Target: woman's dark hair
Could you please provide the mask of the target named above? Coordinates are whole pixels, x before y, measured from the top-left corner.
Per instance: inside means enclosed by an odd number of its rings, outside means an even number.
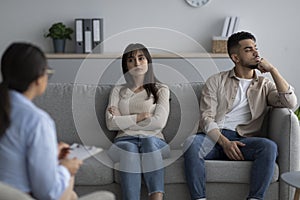
[[[4,135],[6,130],[10,125],[10,109],[11,107],[9,95],[9,90],[14,90],[21,93],[25,92],[33,81],[37,80],[40,76],[44,75],[47,67],[47,60],[43,52],[37,47],[31,44],[25,43],[13,43],[7,48],[3,54],[1,61],[1,67],[2,81],[0,85],[0,138]]]
[[[230,59],[232,54],[236,53],[237,50],[240,45],[239,43],[241,40],[250,39],[256,42],[256,39],[251,33],[242,31],[233,34],[228,38],[227,45],[227,49]]]
[[[130,87],[134,85],[134,82],[132,77],[129,72],[128,74],[127,60],[128,58],[133,56],[137,51],[141,51],[146,58],[148,62],[148,70],[145,75],[143,88],[144,87],[149,98],[151,94],[154,96],[154,104],[157,102],[158,98],[157,92],[158,90],[156,84],[158,81],[153,72],[152,58],[148,50],[144,45],[137,43],[135,44],[129,44],[125,49],[122,58],[122,68],[125,79],[127,83],[127,86]]]

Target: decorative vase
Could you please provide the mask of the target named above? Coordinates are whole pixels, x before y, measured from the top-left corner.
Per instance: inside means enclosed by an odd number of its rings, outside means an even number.
[[[64,53],[65,51],[65,39],[53,39],[54,52],[57,53]]]

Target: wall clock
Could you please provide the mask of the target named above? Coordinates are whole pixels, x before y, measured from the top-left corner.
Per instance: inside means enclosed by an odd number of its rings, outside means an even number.
[[[203,6],[209,2],[211,0],[185,0],[190,6],[195,7],[199,7]]]

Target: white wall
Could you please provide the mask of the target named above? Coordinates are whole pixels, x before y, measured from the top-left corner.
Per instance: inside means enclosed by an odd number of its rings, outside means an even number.
[[[261,54],[275,65],[296,89],[296,93],[300,96],[300,79],[298,75],[300,71],[299,64],[300,43],[298,38],[300,34],[300,0],[294,0],[277,1],[271,0],[254,0],[250,1],[232,0],[212,0],[205,6],[201,8],[193,8],[187,5],[184,0],[129,0],[125,1],[119,0],[89,0],[85,1],[75,0],[28,0],[24,1],[14,0],[1,0],[0,5],[0,51],[1,55],[6,47],[13,41],[28,41],[39,45],[44,51],[49,52],[53,51],[50,39],[45,39],[43,35],[52,23],[61,21],[72,27],[74,18],[88,18],[99,17],[104,18],[104,36],[110,43],[104,47],[106,52],[121,52],[129,42],[142,42],[149,46],[161,47],[170,51],[179,51],[190,52],[211,50],[211,36],[221,34],[224,18],[229,15],[236,15],[240,17],[240,30],[248,30],[255,34]],[[67,52],[74,52],[73,42],[68,41]],[[154,33],[142,27],[157,27]],[[204,49],[193,44],[193,40],[202,45]]]

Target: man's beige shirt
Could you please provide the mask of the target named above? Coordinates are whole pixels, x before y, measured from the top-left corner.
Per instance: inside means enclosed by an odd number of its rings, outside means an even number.
[[[218,128],[217,123],[221,121],[225,116],[225,114],[231,111],[238,89],[239,81],[236,76],[233,68],[232,70],[221,72],[210,77],[206,82],[202,90],[200,102],[200,131],[207,133],[213,129]],[[252,81],[246,93],[251,113],[251,119],[248,123],[237,125],[236,131],[243,136],[253,136],[258,135],[266,113],[268,106],[279,107],[294,108],[298,102],[293,87],[289,87],[288,91],[281,93],[278,92],[274,83],[265,77],[259,76],[255,73]]]

